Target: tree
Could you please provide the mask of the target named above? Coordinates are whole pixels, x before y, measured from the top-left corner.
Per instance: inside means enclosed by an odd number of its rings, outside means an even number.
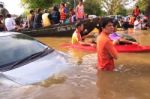
[[[93,1],[89,0],[85,0],[84,4],[85,6],[85,12],[88,14],[101,15],[103,14],[102,8],[100,3],[99,0],[91,0]]]
[[[141,11],[141,12],[145,13],[147,7],[149,3],[148,4],[149,0],[138,0],[138,1],[136,5],[138,5]]]
[[[150,27],[150,0],[148,0],[147,3],[146,12],[145,10],[145,15],[149,16],[148,17],[148,24]]]
[[[104,11],[105,9],[108,15],[112,15],[116,14],[117,11],[115,10],[118,10],[118,6],[119,7],[123,9],[125,9],[125,4],[126,6],[129,2],[129,0],[99,0],[99,1],[102,5],[102,6],[104,9]]]
[[[54,5],[55,4],[57,4],[61,2],[63,0],[21,0],[22,5],[27,8],[33,8],[31,9],[40,8],[48,8]]]
[[[124,6],[120,6],[122,5],[118,6],[117,10],[116,8],[114,14],[117,15],[121,15],[126,16],[127,15],[127,11]]]
[[[147,5],[145,9],[145,14],[148,16],[150,16],[150,0],[148,0],[147,3]]]

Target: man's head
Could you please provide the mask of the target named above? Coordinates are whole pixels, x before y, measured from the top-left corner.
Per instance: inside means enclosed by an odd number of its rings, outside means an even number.
[[[0,3],[0,7],[3,8],[4,6],[4,5],[1,1]]]
[[[0,20],[3,20],[3,15],[0,15]]]
[[[113,19],[106,17],[104,18],[102,18],[99,26],[100,27],[100,31],[102,31],[108,34],[112,33],[114,31],[113,20]]]
[[[84,26],[83,23],[79,22],[76,22],[75,26],[77,30],[78,28],[79,31],[83,31],[84,30]]]
[[[32,10],[30,10],[30,14],[33,14],[35,12]]]
[[[36,11],[37,13],[41,13],[41,8],[37,8]]]
[[[141,17],[139,16],[135,18],[137,19],[135,20],[141,20]]]
[[[61,7],[65,7],[65,5],[62,1],[62,3],[60,3],[60,7],[63,8]]]
[[[44,13],[48,13],[48,10],[46,9],[45,8]]]
[[[136,4],[136,8],[139,8],[138,4],[137,6]]]
[[[79,0],[79,5],[82,5],[83,4],[83,0]]]
[[[11,18],[11,14],[7,14],[7,18]]]

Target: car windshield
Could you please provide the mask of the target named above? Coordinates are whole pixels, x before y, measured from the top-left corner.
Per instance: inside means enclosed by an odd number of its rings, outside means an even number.
[[[0,68],[1,68],[5,65],[10,64],[14,62],[18,62],[17,61],[25,59],[25,58],[40,52],[44,51],[47,47],[47,46],[41,43],[30,37],[23,34],[14,34],[16,35],[4,36],[0,37],[0,46],[1,44],[0,53]],[[51,47],[50,50],[53,50]]]

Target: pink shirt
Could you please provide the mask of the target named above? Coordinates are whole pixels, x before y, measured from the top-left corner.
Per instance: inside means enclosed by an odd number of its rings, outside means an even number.
[[[79,4],[76,8],[76,18],[79,19],[83,19],[84,17],[84,6],[82,5],[80,6]]]

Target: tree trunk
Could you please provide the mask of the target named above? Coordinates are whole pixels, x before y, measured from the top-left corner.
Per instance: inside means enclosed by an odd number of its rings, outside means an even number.
[[[148,18],[148,24],[150,27],[150,0],[148,0],[148,5],[146,9],[145,13]]]

